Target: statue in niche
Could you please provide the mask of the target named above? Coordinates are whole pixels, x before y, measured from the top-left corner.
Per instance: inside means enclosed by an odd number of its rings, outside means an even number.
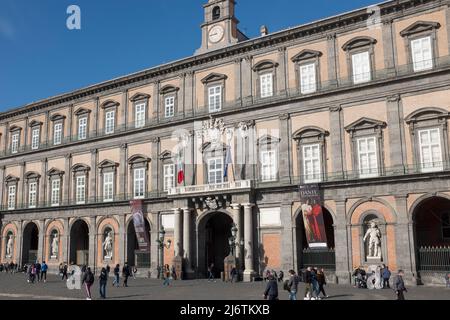
[[[11,256],[12,258],[13,246],[14,242],[12,233],[11,235],[10,233],[7,243],[6,248],[6,257],[10,258]]]
[[[379,229],[377,224],[373,221],[372,220],[368,229],[365,234],[363,240],[365,244],[367,239],[368,239],[368,251],[367,258],[370,259],[381,259],[381,233]]]
[[[105,254],[105,259],[111,259],[113,255],[113,234],[110,230],[106,232],[106,236],[104,241],[103,243],[103,247]]]
[[[59,237],[57,232],[54,232],[53,235],[51,245],[51,256],[52,258],[56,258],[58,257],[59,249]]]

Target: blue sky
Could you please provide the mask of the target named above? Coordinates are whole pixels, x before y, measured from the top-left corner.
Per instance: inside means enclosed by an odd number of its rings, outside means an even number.
[[[0,112],[36,101],[161,64],[192,55],[200,45],[200,25],[203,21],[203,5],[208,0],[38,0],[0,0]],[[264,24],[273,32],[333,15],[374,4],[377,0],[317,0],[313,1],[295,0],[238,0],[236,15],[240,21],[239,28],[250,37],[258,36],[260,26]],[[82,19],[81,30],[68,30],[66,26],[67,6],[75,4],[81,8]]]

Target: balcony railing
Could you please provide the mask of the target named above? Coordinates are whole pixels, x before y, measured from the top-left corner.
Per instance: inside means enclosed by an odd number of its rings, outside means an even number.
[[[169,189],[168,195],[171,196],[180,195],[193,194],[213,192],[228,191],[232,191],[246,189],[250,189],[252,186],[252,180],[241,180],[243,181],[227,182],[217,184],[213,184],[199,185],[178,187]]]
[[[106,134],[104,128],[100,129],[96,132],[88,132],[87,139],[79,140],[77,134],[68,137],[64,137],[61,144],[54,145],[53,140],[41,141],[37,150],[32,150],[30,145],[20,146],[18,153],[12,154],[10,149],[0,151],[0,157],[15,155],[25,152],[46,150],[58,146],[62,146],[81,141],[88,142],[93,139],[104,137],[113,137],[120,133],[151,129],[158,125],[164,125],[174,123],[178,121],[215,114],[219,116],[224,113],[232,111],[243,110],[243,106],[261,105],[278,102],[288,99],[306,97],[313,97],[316,95],[335,90],[356,87],[358,88],[379,81],[386,80],[411,75],[420,75],[450,67],[450,56],[445,56],[432,60],[433,69],[418,71],[414,71],[414,64],[399,65],[394,68],[373,71],[369,81],[361,83],[355,84],[352,74],[347,77],[329,81],[322,81],[317,83],[315,91],[306,94],[301,92],[301,88],[291,88],[284,92],[281,92],[270,97],[264,98],[253,96],[246,97],[241,100],[232,101],[223,103],[221,110],[215,113],[210,113],[207,105],[203,106],[194,106],[192,112],[188,110],[185,114],[178,114],[170,118],[164,118],[161,114],[157,118],[147,119],[144,127],[136,128],[134,122],[114,126],[114,133]]]

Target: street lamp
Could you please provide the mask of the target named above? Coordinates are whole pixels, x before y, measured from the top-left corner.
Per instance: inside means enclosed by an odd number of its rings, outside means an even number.
[[[159,259],[160,263],[159,270],[158,278],[161,279],[163,278],[164,260],[164,248],[169,249],[171,245],[171,239],[167,240],[167,243],[164,243],[165,237],[165,233],[166,233],[163,226],[161,226],[161,228],[159,232],[159,237],[156,241],[158,245],[159,255]]]

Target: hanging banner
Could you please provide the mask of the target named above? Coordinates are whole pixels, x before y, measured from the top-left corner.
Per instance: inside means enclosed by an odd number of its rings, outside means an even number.
[[[307,241],[310,249],[320,249],[327,248],[327,241],[322,208],[323,200],[320,192],[319,185],[316,184],[300,185],[300,197],[302,213]]]
[[[150,251],[149,240],[149,236],[146,231],[145,224],[142,207],[142,200],[132,200],[130,203],[132,210],[132,214],[135,231],[139,248],[140,251],[144,251],[148,252]]]

